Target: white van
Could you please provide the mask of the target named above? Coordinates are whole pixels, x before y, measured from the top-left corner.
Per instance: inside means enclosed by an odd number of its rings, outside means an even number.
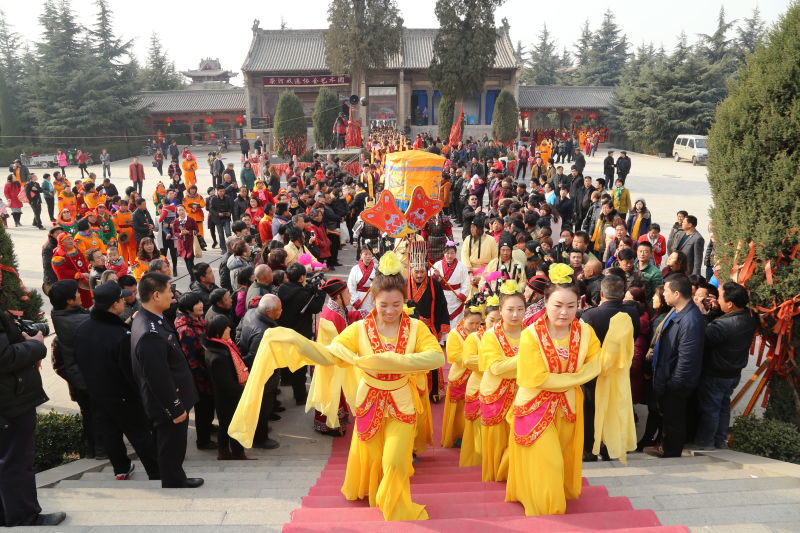
[[[682,159],[690,160],[694,166],[707,162],[708,155],[707,144],[707,136],[695,135],[679,135],[675,140],[673,146],[673,156],[676,162]]]

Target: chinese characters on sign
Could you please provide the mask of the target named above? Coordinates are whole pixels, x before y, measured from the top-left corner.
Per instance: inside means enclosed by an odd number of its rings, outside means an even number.
[[[265,86],[311,86],[334,85],[346,85],[350,84],[350,80],[349,76],[315,75],[313,76],[267,76],[263,77],[263,82]]]

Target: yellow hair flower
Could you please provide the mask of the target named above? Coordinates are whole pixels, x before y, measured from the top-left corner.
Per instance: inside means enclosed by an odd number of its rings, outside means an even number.
[[[381,274],[388,276],[400,273],[402,269],[402,265],[396,254],[392,251],[387,251],[381,258],[379,262],[378,269]]]
[[[410,307],[406,305],[404,305],[403,310],[406,314],[406,315],[411,316],[415,313],[415,307]]]
[[[486,299],[486,303],[487,307],[499,307],[500,301],[499,303],[499,298],[496,294],[490,296]]]
[[[479,305],[475,305],[473,306],[469,306],[469,311],[472,313],[482,313],[483,311],[483,307]]]
[[[512,279],[507,279],[501,286],[499,290],[503,294],[510,295],[519,292],[519,286],[516,281]]]
[[[552,283],[557,284],[567,284],[572,282],[572,275],[574,274],[574,270],[566,264],[560,263],[554,263],[549,268],[548,275]]]

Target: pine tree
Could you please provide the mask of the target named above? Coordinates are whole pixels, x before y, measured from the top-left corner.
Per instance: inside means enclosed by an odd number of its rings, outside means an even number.
[[[589,85],[614,86],[618,83],[628,57],[628,40],[614,20],[614,15],[609,9],[604,15],[600,28],[592,36],[585,63],[582,56],[579,72],[579,78],[582,84]],[[582,50],[584,34],[579,42],[579,50]]]
[[[494,19],[494,10],[502,4],[505,0],[437,0],[435,10],[440,28],[434,41],[433,55],[429,69],[429,76],[435,87],[439,89],[442,95],[447,95],[458,101],[479,93],[483,90],[485,79],[488,71],[494,62],[496,51],[497,31]]]
[[[317,148],[327,148],[333,146],[333,133],[332,128],[341,109],[338,96],[330,89],[323,87],[319,92],[315,104],[312,117],[314,128],[314,138]]]
[[[709,154],[708,175],[714,206],[711,211],[715,236],[715,254],[721,261],[720,273],[729,273],[739,243],[745,251],[749,242],[756,243],[758,266],[748,284],[753,304],[770,308],[800,294],[800,261],[790,259],[793,247],[800,245],[800,235],[788,231],[797,228],[800,220],[800,182],[797,178],[800,156],[797,125],[800,121],[800,79],[797,75],[797,59],[800,55],[800,4],[793,3],[767,37],[765,46],[758,47],[739,70],[730,85],[729,95],[717,108],[714,124],[709,133]],[[799,399],[796,388],[800,373],[795,365],[778,370],[795,383],[794,400],[783,405],[796,405]],[[794,334],[792,341],[795,351],[800,350],[800,337]],[[772,268],[772,280],[767,280],[765,272],[768,260]],[[800,327],[800,316],[793,318],[794,332]],[[797,420],[797,414],[783,413],[787,418]],[[744,252],[739,251],[737,261],[741,264]],[[772,410],[773,417],[781,415]]]
[[[23,131],[19,118],[19,112],[21,105],[23,71],[18,47],[19,35],[13,32],[6,20],[4,12],[0,9],[0,136],[0,144],[14,145],[19,144],[22,139],[14,136],[21,135]]]
[[[527,64],[529,69],[527,82],[536,85],[554,85],[557,81],[557,72],[560,66],[560,59],[556,51],[556,46],[547,27],[544,23],[537,43],[532,49]]]
[[[585,67],[589,64],[589,58],[591,46],[593,39],[593,33],[591,32],[588,19],[587,19],[581,28],[581,34],[575,46],[576,52],[575,56],[576,58],[576,66],[580,68]]]
[[[148,53],[146,67],[142,74],[143,88],[146,90],[172,90],[184,88],[186,84],[182,76],[176,71],[174,62],[169,60],[156,34],[152,32]]]
[[[399,53],[402,41],[403,21],[395,0],[330,0],[328,11],[329,29],[324,32],[326,60],[328,66],[334,74],[341,75],[349,74],[362,92],[366,90],[365,72],[370,68],[383,69],[392,57]]]
[[[0,262],[4,267],[0,272],[0,300],[5,310],[21,312],[25,320],[42,321],[41,311],[43,304],[41,296],[37,291],[28,289],[23,286],[17,270],[18,264],[14,248],[14,243],[4,227],[0,223]],[[9,272],[8,268],[14,270]]]
[[[519,112],[516,101],[512,93],[504,89],[499,94],[496,101],[493,117],[493,123],[492,132],[493,138],[505,144],[509,143],[517,137]]]
[[[40,39],[36,44],[36,61],[40,66],[33,84],[34,91],[31,102],[37,125],[37,134],[56,137],[89,135],[94,134],[86,125],[83,106],[86,101],[85,93],[87,80],[80,75],[87,50],[84,41],[79,39],[82,29],[75,19],[74,12],[69,0],[46,0],[39,20],[43,30]]]
[[[306,121],[302,104],[296,94],[292,91],[286,89],[279,98],[276,110],[274,131],[276,150],[281,157],[293,155],[301,156],[306,150],[307,138]]]
[[[743,19],[743,23],[737,29],[736,45],[740,60],[743,61],[746,55],[755,52],[758,45],[762,43],[765,32],[765,23],[760,14],[760,11],[757,6],[753,11],[751,17]]]

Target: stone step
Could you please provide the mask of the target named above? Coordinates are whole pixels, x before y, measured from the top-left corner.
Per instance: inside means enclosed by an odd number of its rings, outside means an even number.
[[[289,475],[289,473],[269,473],[262,479],[240,480],[234,479],[216,480],[212,483],[207,483],[197,489],[164,489],[168,490],[200,490],[227,489],[257,489],[275,487],[285,487],[290,484],[294,486],[313,486],[319,476],[315,474],[306,477],[303,473]],[[161,488],[160,481],[151,481],[147,479],[119,481],[112,479],[106,478],[102,479],[82,480],[63,480],[55,486],[59,488],[86,488],[109,489],[119,488],[121,484],[129,488]]]
[[[587,470],[611,467],[629,468],[636,467],[664,466],[683,465],[694,465],[720,463],[720,460],[711,456],[691,455],[686,455],[681,457],[669,458],[659,458],[640,453],[636,453],[627,455],[627,466],[618,460],[609,461],[583,462],[583,469]]]
[[[598,477],[615,476],[623,477],[630,476],[675,474],[696,473],[712,471],[729,470],[742,470],[739,466],[731,463],[719,461],[719,462],[692,464],[673,464],[669,465],[656,463],[651,465],[623,467],[609,466],[588,468],[583,470],[583,475],[590,479]]]
[[[289,491],[275,492],[272,496],[252,497],[225,497],[193,498],[189,495],[183,498],[153,498],[127,499],[125,503],[125,511],[246,511],[260,509],[269,509],[286,513],[286,517],[288,521],[288,513],[297,508],[300,500],[295,492]],[[67,496],[55,497],[45,493],[39,493],[39,501],[41,506],[46,509],[57,509],[64,512],[109,511],[109,498],[83,495],[82,497]]]
[[[225,488],[206,486],[195,489],[161,489],[157,482],[144,486],[132,487],[129,481],[113,483],[109,488],[88,487],[77,485],[43,489],[39,489],[39,498],[56,498],[60,499],[75,498],[117,499],[129,501],[133,500],[154,499],[177,501],[222,498],[295,498],[298,508],[300,504],[300,499],[308,494],[308,488],[278,486],[267,488]]]
[[[654,478],[650,484],[644,484],[645,479],[641,484],[612,487],[608,487],[609,496],[617,496],[638,497],[643,495],[654,496],[677,494],[684,494],[694,496],[698,494],[715,494],[742,491],[754,491],[792,489],[800,489],[800,479],[787,477],[747,477],[735,479],[694,481],[690,483],[665,483],[659,478]]]
[[[265,509],[261,507],[257,510],[214,510],[208,511],[182,510],[150,510],[146,512],[131,510],[111,510],[73,511],[69,513],[63,526],[104,526],[106,531],[117,531],[117,526],[150,526],[150,531],[175,531],[172,526],[217,526],[257,525],[281,528],[290,518],[288,510]],[[57,531],[63,531],[60,526]]]
[[[160,527],[156,525],[130,525],[114,526],[113,533],[160,533],[166,531],[170,533],[215,533],[219,532],[230,533],[281,533],[283,529],[283,524],[263,524],[259,525],[172,525],[168,527]],[[82,525],[67,525],[63,523],[56,528],[50,527],[26,527],[20,530],[25,533],[108,533],[111,529],[104,525],[88,526]]]
[[[205,461],[189,460],[185,461],[183,466],[185,471],[205,471],[209,472],[224,471],[248,471],[277,468],[281,469],[286,468],[296,468],[302,470],[309,470],[313,468],[322,470],[328,462],[324,460],[301,460],[295,461],[289,460],[261,458],[257,460],[245,461]],[[136,472],[144,472],[144,468],[141,462],[137,461],[132,461],[136,466]],[[113,467],[109,465],[104,467],[99,471],[109,473],[113,473]]]
[[[202,468],[186,469],[187,475],[195,474],[206,479],[265,479],[272,474],[273,480],[276,475],[295,473],[299,476],[319,476],[321,468],[317,467],[283,467],[278,466],[268,469],[258,469],[254,472],[253,469],[242,469],[231,471],[226,470],[222,471],[211,471]],[[89,481],[96,480],[113,479],[114,475],[113,472],[88,472],[82,475],[80,479]],[[131,477],[132,480],[147,480],[147,473],[143,470],[136,469]]]
[[[586,475],[585,477],[591,480],[591,485],[602,485],[610,488],[615,487],[625,487],[660,484],[666,484],[682,486],[689,486],[693,483],[704,481],[735,480],[746,479],[752,476],[769,478],[782,476],[777,474],[771,475],[764,475],[760,472],[735,468],[706,471],[686,472],[672,474],[668,472],[659,474],[621,475],[617,476],[612,472],[602,476],[592,476]]]
[[[656,511],[657,515],[664,525],[683,525],[693,528],[704,528],[697,531],[706,531],[705,526],[713,525],[717,526],[754,523],[759,524],[782,523],[794,523],[789,529],[781,529],[776,526],[772,531],[795,532],[800,530],[800,506],[796,503],[785,503],[783,504],[772,504],[724,506],[684,509],[669,509]]]
[[[643,491],[642,495],[629,498],[637,508],[649,508],[657,511],[662,509],[666,510],[729,507],[794,504],[800,508],[800,488],[775,489],[771,487],[760,490],[744,490],[716,493],[699,492],[692,494],[672,494],[650,495]]]

